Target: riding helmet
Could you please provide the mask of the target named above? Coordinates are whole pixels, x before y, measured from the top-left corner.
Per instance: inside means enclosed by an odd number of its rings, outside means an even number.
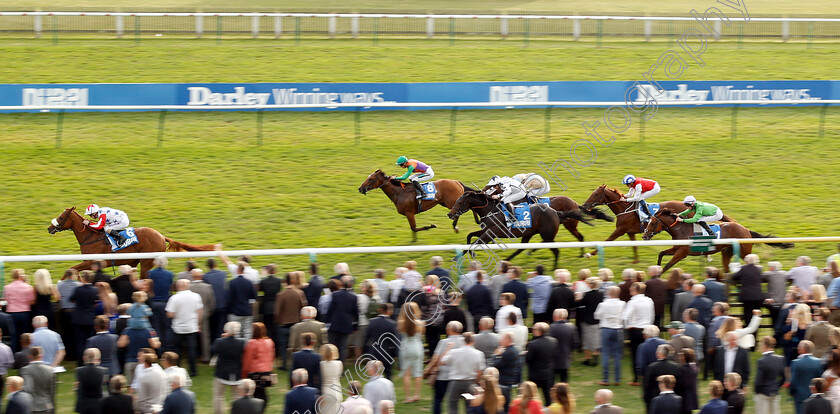
[[[623,178],[623,184],[628,185],[629,185],[635,182],[636,181],[636,177],[630,173]]]
[[[407,157],[403,156],[399,156],[396,162],[397,165],[401,165],[407,162],[408,161]]]

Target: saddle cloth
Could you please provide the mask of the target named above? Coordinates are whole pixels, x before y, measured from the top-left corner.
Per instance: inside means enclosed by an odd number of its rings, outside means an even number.
[[[524,229],[531,227],[531,215],[530,208],[531,204],[525,203],[514,205],[514,216],[511,220],[510,214],[507,208],[502,207],[506,218],[507,225],[509,228]]]
[[[660,203],[646,203],[643,200],[639,203],[644,203],[646,204],[652,215],[659,211],[660,207]],[[637,212],[639,218],[642,223],[647,223],[650,218],[646,216],[642,209],[641,204]]]
[[[437,192],[435,184],[432,182],[425,183],[421,183],[421,188],[423,189],[424,193],[422,200],[434,200],[436,197],[436,192]]]
[[[721,239],[721,225],[717,224],[710,224],[709,226],[714,233],[715,239]],[[698,224],[694,222],[693,229],[694,235],[709,236],[705,230]]]
[[[106,237],[110,243],[112,248],[112,252],[116,252],[134,244],[140,243],[132,227],[130,227],[118,232],[122,236],[124,240],[122,244],[118,246],[113,238],[110,234],[105,233]]]

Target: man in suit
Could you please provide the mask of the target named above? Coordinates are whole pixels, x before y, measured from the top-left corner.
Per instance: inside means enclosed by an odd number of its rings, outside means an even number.
[[[208,270],[204,275],[203,281],[213,287],[214,296],[216,305],[215,309],[205,309],[206,313],[211,314],[209,322],[211,333],[211,342],[221,337],[224,325],[227,321],[227,290],[226,285],[227,277],[227,273],[221,270],[216,269],[216,260],[213,258],[208,258],[206,263]]]
[[[792,361],[790,368],[791,374],[789,391],[793,398],[795,404],[796,414],[803,414],[802,407],[803,403],[810,395],[810,381],[814,378],[821,377],[823,372],[822,362],[817,358],[812,355],[813,347],[813,343],[807,340],[803,340],[799,342],[798,351],[799,355],[797,359]]]
[[[612,404],[611,403],[613,396],[613,392],[608,389],[598,389],[596,392],[594,397],[597,405],[590,411],[590,414],[623,414],[623,408]]]
[[[307,371],[307,385],[320,390],[320,363],[321,359],[319,354],[313,350],[315,338],[311,333],[303,333],[303,348],[299,351],[294,353],[292,359],[292,371],[301,368]]]
[[[722,399],[727,402],[728,410],[728,414],[742,414],[745,404],[745,392],[741,389],[742,381],[740,375],[734,372],[729,372],[724,377],[724,388],[725,390]]]
[[[706,294],[706,287],[701,284],[695,284],[692,288],[693,299],[688,303],[687,308],[693,308],[698,310],[698,321],[703,327],[708,329],[710,322],[712,319],[712,310],[714,303]]]
[[[399,353],[400,334],[398,332],[396,323],[391,317],[393,313],[393,305],[389,303],[381,303],[378,307],[378,316],[370,320],[365,338],[365,348],[364,352],[383,363],[385,377],[390,380],[392,371],[392,365]]]
[[[8,392],[7,403],[5,414],[32,414],[32,404],[33,404],[31,395],[24,391],[23,392],[24,380],[21,376],[11,376],[6,379],[6,388]]]
[[[54,409],[55,376],[52,367],[43,362],[43,348],[36,346],[30,347],[30,364],[20,369],[20,375],[24,380],[24,391],[32,396],[32,413],[51,413]]]
[[[696,282],[693,278],[683,281],[682,287],[683,291],[678,293],[674,297],[670,310],[671,318],[670,320],[681,320],[684,310],[688,308],[689,303],[694,299],[692,289]]]
[[[684,335],[693,338],[695,345],[694,349],[697,362],[704,360],[705,351],[705,347],[704,343],[705,339],[705,329],[702,325],[698,323],[699,312],[693,308],[687,308],[682,315],[682,319],[684,323]]]
[[[185,389],[186,378],[179,372],[171,374],[170,378],[172,392],[164,399],[163,408],[159,414],[194,414],[196,402],[195,396],[192,391]]]
[[[95,335],[87,339],[86,348],[95,348],[100,351],[101,359],[101,365],[109,370],[109,375],[118,375],[121,371],[116,353],[118,336],[114,334],[109,333],[109,317],[102,315],[98,315],[94,322],[96,331]]]
[[[655,325],[647,325],[642,330],[644,341],[636,350],[635,367],[638,376],[644,378],[647,367],[658,359],[657,352],[660,345],[666,344],[666,341],[660,338],[660,329]],[[652,387],[656,387],[655,381],[656,377],[653,377]],[[652,395],[656,395],[657,391]]]
[[[543,322],[539,322],[533,326],[533,334],[534,338],[526,345],[526,363],[528,364],[529,380],[535,383],[538,387],[542,389],[545,401],[551,401],[551,389],[554,384],[554,367],[555,357],[558,347],[558,341],[553,337],[548,334],[550,329],[549,325]]]
[[[223,406],[226,406],[225,399],[225,390],[237,385],[241,378],[242,368],[242,358],[246,342],[242,339],[238,337],[240,327],[238,322],[233,321],[225,324],[224,329],[224,334],[214,342],[211,348],[212,354],[217,356],[217,360],[214,374],[213,389],[214,414],[221,414],[223,411]]]
[[[320,349],[321,345],[328,343],[327,338],[325,324],[317,320],[317,309],[313,305],[302,308],[300,312],[301,321],[291,326],[289,348],[285,351],[293,353],[299,351],[302,347],[302,343],[301,339],[304,332],[309,332],[315,335],[315,349]]]
[[[88,271],[82,271],[80,277],[83,284],[75,289],[69,300],[75,303],[76,306],[71,318],[75,333],[79,365],[83,362],[82,355],[87,339],[94,335],[94,323],[95,313],[94,308],[98,299],[98,290],[91,284],[94,276],[92,272]]]
[[[674,352],[672,347],[667,344],[662,344],[657,348],[656,353],[657,360],[648,366],[645,370],[642,392],[644,401],[649,410],[652,400],[661,393],[659,384],[657,380],[664,375],[670,375],[676,378],[679,374],[679,364],[671,360],[670,357]],[[674,389],[672,384],[671,390]]]
[[[226,302],[228,315],[226,320],[240,322],[240,332],[239,337],[247,340],[251,338],[252,334],[251,330],[253,319],[253,304],[256,300],[256,290],[254,284],[246,276],[246,272],[250,265],[245,262],[238,262],[236,274],[231,280],[228,285]],[[219,252],[222,246],[218,246]]]
[[[190,273],[190,281],[189,290],[199,295],[201,299],[203,306],[199,323],[200,328],[199,335],[201,351],[200,350],[201,361],[207,363],[210,359],[210,346],[212,340],[210,334],[210,318],[216,307],[216,300],[213,286],[203,280],[204,274],[201,269],[195,268]]]
[[[568,370],[571,365],[571,357],[577,331],[574,325],[568,322],[568,310],[561,308],[553,310],[553,322],[549,328],[549,335],[556,340],[557,346],[554,358],[554,366],[555,374],[560,374],[560,382],[568,382]]]
[[[478,321],[484,317],[494,315],[494,302],[490,289],[484,283],[484,271],[478,270],[476,274],[476,281],[469,290],[465,292],[468,310],[472,316],[474,321]]]
[[[75,409],[77,413],[84,414],[99,414],[100,402],[103,396],[103,387],[102,387],[109,375],[109,370],[99,365],[101,356],[99,349],[95,348],[88,348],[83,352],[83,356],[85,365],[75,369],[77,385],[77,395]]]
[[[502,286],[502,293],[510,292],[516,296],[513,305],[517,307],[521,312],[523,319],[527,317],[529,297],[528,292],[527,285],[520,280],[522,272],[521,268],[517,266],[509,267],[508,275],[510,280]]]
[[[501,335],[499,348],[495,352],[495,357],[493,365],[499,372],[499,384],[507,387],[518,385],[521,381],[521,360],[519,355],[520,351],[513,345],[513,334],[510,332],[505,332],[499,335]]]
[[[813,355],[818,358],[822,358],[825,353],[829,350],[832,344],[830,342],[830,333],[836,328],[827,321],[830,315],[830,311],[827,308],[824,307],[814,310],[814,323],[808,326],[805,335],[805,339],[813,342],[814,346]]]
[[[495,358],[493,353],[498,348],[501,336],[493,331],[494,322],[493,318],[487,316],[480,319],[478,323],[479,333],[475,335],[475,348],[480,351],[485,355],[485,363],[488,367],[492,366]]]
[[[571,289],[568,284],[571,276],[568,270],[560,269],[555,272],[555,277],[556,283],[552,288],[548,303],[548,310],[553,312],[554,309],[563,309],[570,310],[574,309],[574,293]]]
[[[304,276],[303,272],[290,272],[287,277],[288,284],[286,288],[275,295],[273,309],[274,321],[277,325],[277,348],[282,349],[287,349],[291,329],[293,325],[300,322],[301,309],[308,305],[305,294],[300,288]],[[285,352],[280,355],[281,365],[284,369],[286,366],[286,358],[287,354]]]
[[[668,325],[668,331],[671,339],[667,342],[675,349],[674,359],[677,355],[683,348],[695,349],[695,340],[691,337],[684,334],[685,330],[685,326],[682,322],[675,320]]]
[[[740,285],[739,300],[743,303],[744,313],[744,326],[748,325],[752,315],[752,311],[761,308],[766,297],[761,288],[762,278],[761,268],[758,266],[759,258],[757,254],[749,254],[744,259],[746,264],[730,278]]]
[[[811,379],[810,391],[811,389],[811,395],[803,404],[803,414],[830,414],[833,412],[831,402],[825,397],[824,393],[827,387],[827,381],[820,377]]]
[[[652,414],[674,414],[682,411],[682,398],[674,393],[674,387],[676,383],[676,378],[672,375],[662,375],[657,378],[658,385],[660,392],[658,396],[654,397],[651,403],[649,413]]]
[[[328,332],[328,339],[330,343],[336,346],[340,354],[339,359],[343,361],[345,359],[348,346],[348,337],[355,331],[358,320],[359,312],[357,304],[357,296],[348,290],[343,289],[339,289],[332,293],[325,321],[329,325]],[[353,277],[351,276],[345,276],[345,279]],[[345,286],[350,283],[344,283]]]
[[[758,359],[756,368],[754,402],[756,413],[776,414],[780,414],[780,398],[779,391],[785,380],[785,373],[786,363],[783,356],[775,354],[774,351],[776,344],[776,340],[770,336],[764,336],[761,341],[761,348],[762,356]]]
[[[704,369],[704,380],[706,379],[709,371],[714,369],[715,358],[714,354],[717,348],[722,345],[721,339],[716,334],[723,322],[728,318],[729,308],[728,303],[720,302],[715,302],[711,308],[711,313],[712,319],[705,325],[706,329],[706,336],[705,347],[706,351]]]
[[[255,381],[246,378],[241,381],[238,387],[240,398],[234,401],[231,408],[231,414],[262,414],[264,407],[264,400],[252,397],[255,390]]]
[[[654,319],[653,324],[660,328],[664,313],[665,303],[667,302],[668,296],[666,282],[661,279],[662,270],[661,266],[654,265],[649,267],[647,272],[650,280],[645,281],[645,295],[652,299],[654,303]]]
[[[314,388],[307,386],[308,380],[308,375],[305,369],[294,369],[291,374],[291,378],[293,387],[290,391],[286,393],[285,402],[284,414],[305,413],[316,413],[316,402],[318,398],[318,390]]]
[[[716,348],[714,355],[714,378],[719,381],[723,382],[725,374],[732,372],[738,373],[742,379],[742,384],[746,384],[749,382],[750,370],[750,364],[749,351],[738,346],[737,341],[739,336],[735,331],[729,331],[725,337],[726,343]]]

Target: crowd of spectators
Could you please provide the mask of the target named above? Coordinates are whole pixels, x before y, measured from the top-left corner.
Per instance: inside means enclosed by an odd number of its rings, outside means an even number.
[[[505,262],[490,270],[472,261],[468,272],[451,274],[435,256],[424,276],[413,260],[396,269],[392,281],[379,269],[368,280],[353,276],[347,263],[336,263],[333,276],[321,275],[317,264],[311,264],[308,275],[295,270],[280,277],[274,264],[255,269],[245,255],[234,262],[217,248],[219,257],[206,260],[207,273],[191,260],[179,274],[168,270],[166,258],[158,257],[147,279],[139,278],[131,266],[120,266],[114,278],[105,273],[102,262],[80,273],[70,268],[55,285],[47,269],[36,270],[31,285],[24,270],[16,268],[3,291],[4,312],[0,312],[0,373],[7,387],[6,413],[54,413],[57,378],[75,361],[75,413],[196,413],[197,402],[191,385],[201,363],[213,365],[212,404],[214,413],[259,414],[283,405],[285,413],[392,414],[397,400],[394,381],[401,377],[405,405],[421,401],[423,387],[430,386],[432,413],[457,414],[461,405],[470,414],[572,414],[576,403],[569,381],[574,352],[582,352],[578,362],[600,381],[592,414],[623,413],[612,401],[615,386],[636,387],[648,413],[740,414],[750,397],[757,413],[779,414],[785,392],[790,395],[797,414],[840,414],[840,256],[831,257],[820,270],[803,255],[788,272],[776,261],[763,270],[755,254],[727,274],[709,266],[699,278],[675,268],[664,275],[659,265],[640,271],[626,268],[616,282],[610,269],[579,269],[573,282],[570,270],[556,269],[549,276],[542,265],[529,272]],[[269,390],[282,379],[290,385],[283,402],[269,401]],[[623,359],[631,360],[632,373],[627,383],[622,382]],[[341,380],[349,369],[356,369],[365,382]],[[756,340],[764,314],[773,329]],[[736,315],[730,300],[730,291],[744,313]],[[753,364],[752,352],[762,353]]]

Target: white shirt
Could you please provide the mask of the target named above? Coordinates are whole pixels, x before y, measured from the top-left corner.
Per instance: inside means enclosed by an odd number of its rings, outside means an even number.
[[[499,333],[500,335],[506,332],[511,332],[513,336],[514,345],[520,350],[524,350],[527,344],[528,340],[529,330],[526,326],[522,325],[517,325],[513,326],[509,326],[500,330]]]
[[[174,333],[179,334],[197,333],[199,329],[198,310],[203,308],[203,303],[200,295],[189,290],[182,290],[171,296],[164,310],[175,314],[171,321],[171,327]]]
[[[733,369],[738,347],[731,348],[727,345],[725,346],[724,365],[724,374],[728,373],[733,372]]]
[[[811,285],[815,284],[816,279],[819,269],[814,266],[797,266],[788,271],[787,274],[788,278],[792,280],[793,284],[805,292],[809,294],[811,293]]]
[[[465,345],[462,335],[452,335],[438,342],[438,344],[435,350],[434,355],[440,356],[446,349],[449,343],[453,343],[453,348],[448,352],[451,352]],[[450,380],[450,372],[451,370],[449,365],[440,365],[438,373],[437,380],[446,381]]]
[[[184,368],[176,366],[171,366],[163,370],[167,376],[168,384],[168,388],[167,386],[168,393],[171,393],[171,387],[173,374],[180,373],[185,380],[185,384],[181,388],[185,389],[189,389],[192,385],[192,381],[188,373]]]
[[[496,321],[495,325],[497,332],[501,332],[501,331],[509,326],[507,319],[509,313],[514,313],[517,315],[518,325],[522,320],[521,310],[517,307],[511,304],[500,307],[498,311],[496,317]]]
[[[244,268],[242,275],[247,279],[253,283],[254,285],[258,284],[260,279],[259,272],[255,269],[249,265]],[[238,266],[235,262],[227,265],[231,275],[238,276]]]
[[[443,363],[450,366],[449,380],[474,380],[478,372],[485,370],[485,358],[483,353],[471,346],[464,346],[460,348],[453,349],[440,359]]]
[[[383,377],[378,376],[373,378],[363,386],[363,396],[371,403],[373,407],[377,407],[380,401],[385,400],[396,401],[396,397],[393,383],[389,380]]]
[[[421,283],[422,277],[418,271],[410,270],[405,272],[402,276],[404,283],[405,288],[409,290],[415,290],[421,287]]]
[[[630,328],[642,328],[653,323],[655,314],[653,300],[642,294],[638,294],[634,296],[626,303],[622,317],[625,327]]]
[[[460,288],[463,293],[465,293],[476,283],[476,279],[477,271],[471,271],[464,274],[460,275],[458,283],[458,287]]]
[[[599,327],[603,328],[618,329],[623,328],[622,318],[622,314],[626,305],[624,302],[617,298],[608,298],[596,306],[597,307],[594,314],[594,318],[599,320]]]
[[[403,279],[395,279],[388,282],[388,286],[390,291],[390,302],[397,302],[400,294],[404,286],[405,282]]]

